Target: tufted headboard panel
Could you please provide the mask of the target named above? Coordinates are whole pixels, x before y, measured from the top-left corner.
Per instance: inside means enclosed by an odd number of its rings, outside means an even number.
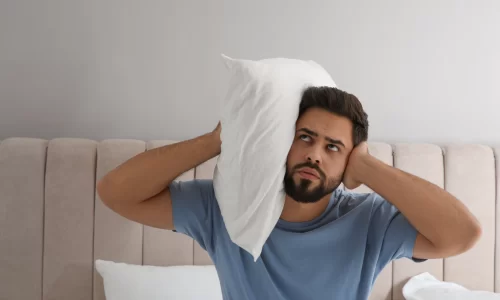
[[[94,269],[95,258],[139,264],[166,266],[170,265],[211,264],[210,258],[192,239],[177,233],[152,228],[129,221],[116,214],[103,205],[95,191],[96,182],[106,173],[127,159],[146,150],[168,144],[174,141],[110,140],[98,141],[67,138],[48,140],[24,138],[10,138],[0,142],[0,300],[56,300],[60,299],[89,300],[104,300],[102,279]],[[443,260],[432,260],[418,264],[405,260],[399,260],[387,266],[376,281],[371,299],[402,299],[401,288],[409,277],[428,270],[438,278],[453,281],[473,289],[500,291],[500,260],[496,259],[500,254],[495,242],[500,238],[500,229],[497,224],[500,178],[499,174],[500,166],[494,157],[500,154],[500,149],[483,145],[451,145],[443,147],[431,144],[388,144],[372,142],[368,144],[372,154],[389,164],[422,177],[443,187],[463,201],[479,219],[483,227],[483,236],[474,249],[462,255]],[[211,178],[217,159],[213,159],[180,176],[177,180],[189,180],[195,178]],[[368,191],[363,185],[358,191]]]

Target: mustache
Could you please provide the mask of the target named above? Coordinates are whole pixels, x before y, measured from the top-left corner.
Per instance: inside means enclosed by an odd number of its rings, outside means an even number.
[[[306,167],[312,168],[313,169],[317,171],[321,178],[321,179],[325,179],[326,177],[326,175],[324,173],[317,165],[310,162],[306,162],[304,163],[298,164],[292,168],[292,173],[294,173],[299,169]]]

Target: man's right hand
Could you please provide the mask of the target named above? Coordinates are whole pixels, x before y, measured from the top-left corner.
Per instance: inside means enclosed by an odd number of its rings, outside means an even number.
[[[97,192],[104,204],[117,213],[131,220],[153,227],[167,229],[173,229],[171,196],[168,186],[179,176],[185,172],[218,155],[221,150],[221,140],[220,135],[221,127],[220,121],[216,128],[211,132],[193,139],[149,150],[135,156],[111,171],[100,180],[97,185]]]

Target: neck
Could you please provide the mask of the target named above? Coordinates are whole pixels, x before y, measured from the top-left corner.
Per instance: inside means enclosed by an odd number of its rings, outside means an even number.
[[[285,199],[285,203],[280,219],[289,222],[305,222],[310,221],[316,218],[322,214],[326,209],[330,200],[331,194],[328,194],[318,201],[314,203],[301,203],[296,201],[287,195]]]

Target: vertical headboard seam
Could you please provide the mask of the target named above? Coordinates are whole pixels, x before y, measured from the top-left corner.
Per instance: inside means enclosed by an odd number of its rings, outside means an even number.
[[[495,293],[498,292],[497,287],[497,272],[499,271],[497,267],[497,253],[498,242],[497,240],[498,220],[499,217],[497,213],[498,209],[498,197],[499,193],[498,189],[500,188],[497,183],[498,183],[498,172],[500,172],[497,167],[497,159],[498,159],[496,155],[495,149],[492,148],[493,157],[493,161],[495,176],[495,195],[494,199],[495,203],[495,212],[494,210],[495,218],[495,225],[494,229],[495,233],[494,238],[494,251],[493,262],[494,262],[493,266],[494,270],[493,275],[493,289]]]
[[[443,147],[445,146],[440,146],[441,151],[442,155],[443,173],[443,189],[446,190],[446,149]],[[445,264],[446,266],[446,259],[443,259],[442,268],[442,270],[443,280],[446,278],[445,270],[446,270]]]
[[[145,225],[141,224],[142,235],[141,248],[141,265],[144,265],[144,260],[145,238],[144,239],[145,231]],[[144,152],[147,152],[148,150],[148,143],[149,142],[145,141],[144,142],[145,147]]]
[[[195,256],[195,250],[196,252],[195,246],[195,242],[193,239],[191,244],[192,250],[192,264],[195,265],[196,265]],[[196,180],[197,178],[197,170],[198,166],[197,166],[193,168],[193,179]]]
[[[42,236],[41,243],[42,241],[41,250],[42,248],[41,255],[41,294],[40,299],[43,300],[44,296],[44,268],[45,246],[45,220],[46,198],[46,184],[47,170],[48,150],[50,141],[49,140],[46,144],[45,149],[45,157],[43,175],[43,180],[42,211]]]
[[[96,146],[95,152],[94,167],[94,191],[93,198],[94,198],[93,202],[92,231],[92,267],[93,265],[92,272],[92,276],[91,285],[92,289],[91,294],[91,299],[94,299],[94,292],[95,286],[94,288],[95,274],[95,221],[96,209],[97,193],[97,189],[96,187],[98,178],[97,177],[98,162],[99,156],[98,157],[99,142]]]
[[[393,300],[395,295],[395,288],[394,290],[395,280],[394,276],[395,270],[395,265],[393,262],[391,267],[392,269],[391,276],[391,280],[390,299]],[[392,143],[388,145],[390,145],[391,149],[392,166],[395,167],[395,153],[396,155],[395,149],[396,145]]]

